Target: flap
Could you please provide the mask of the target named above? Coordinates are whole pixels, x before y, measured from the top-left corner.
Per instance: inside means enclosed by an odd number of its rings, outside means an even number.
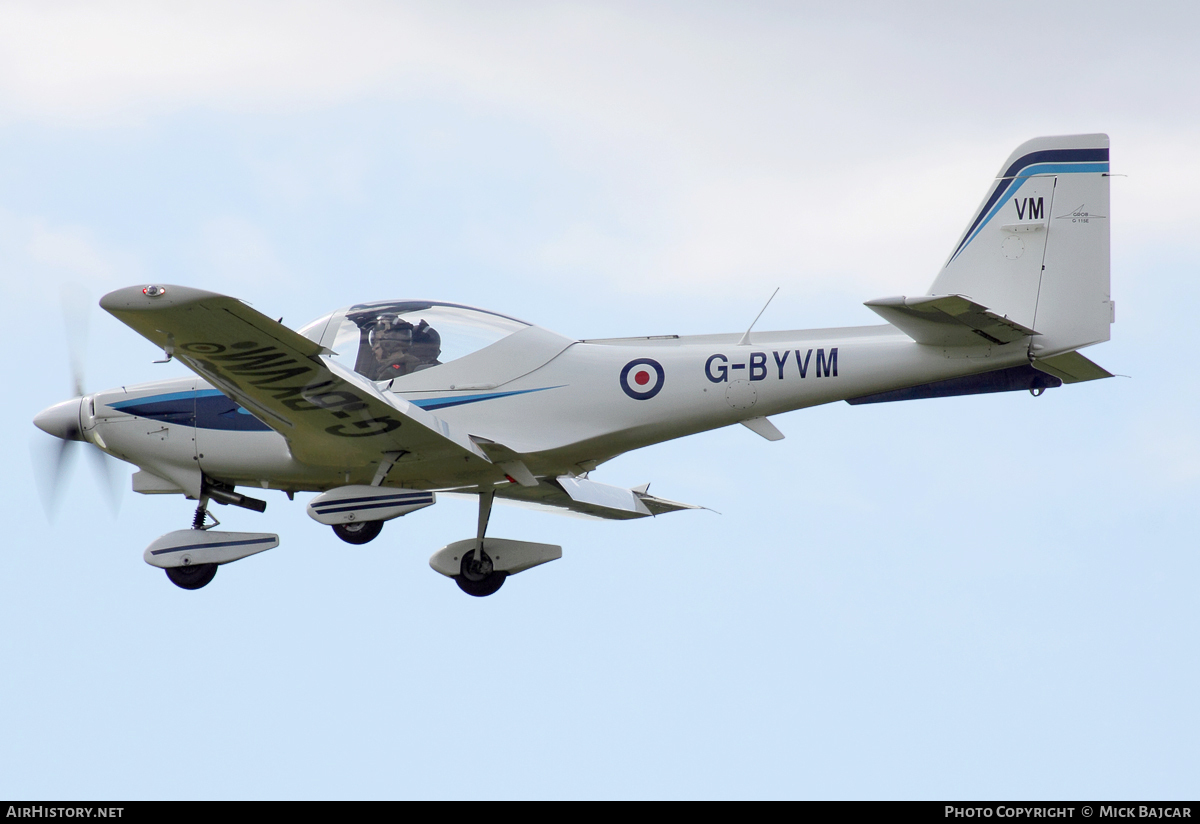
[[[614,510],[630,513],[631,517],[647,516],[651,514],[633,490],[600,483],[583,478],[560,476],[557,480],[558,484],[575,503],[603,509]]]
[[[235,299],[202,290],[169,285],[156,290],[131,287],[107,294],[100,306],[176,358],[287,439],[293,456],[304,462],[321,466],[348,467],[365,465],[386,452],[403,452],[405,461],[455,461],[459,471],[488,470],[492,462],[470,439],[427,411],[394,396],[385,396],[363,377],[322,357],[322,347]]]
[[[642,486],[634,490],[603,484],[586,479],[562,476],[555,480],[541,480],[536,487],[525,487],[515,484],[495,488],[497,497],[601,519],[622,520],[646,517],[687,509],[701,509],[702,507],[675,502],[649,495]]]
[[[891,297],[869,301],[864,304],[917,342],[923,344],[949,346],[983,345],[984,341],[1001,345],[1039,334],[1033,330],[994,312],[960,295],[929,295],[916,297]]]
[[[1059,378],[1065,383],[1073,383],[1113,377],[1113,374],[1104,369],[1077,352],[1071,352],[1065,354],[1033,361],[1032,366],[1036,369]]]

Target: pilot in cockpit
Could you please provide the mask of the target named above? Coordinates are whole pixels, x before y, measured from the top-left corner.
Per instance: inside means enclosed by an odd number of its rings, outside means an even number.
[[[375,373],[371,376],[375,381],[387,380],[409,374],[416,369],[420,362],[412,353],[413,335],[413,328],[412,324],[396,316],[384,316],[377,320],[370,334],[370,346],[375,359]]]
[[[413,329],[411,353],[417,360],[417,364],[412,371],[419,371],[440,365],[441,343],[441,335],[422,318],[417,326]]]

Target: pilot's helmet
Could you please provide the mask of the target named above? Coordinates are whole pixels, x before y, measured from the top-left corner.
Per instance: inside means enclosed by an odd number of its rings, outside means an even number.
[[[441,353],[440,341],[441,342],[440,334],[423,319],[412,331],[412,340],[413,354],[422,359],[431,361],[435,360]]]
[[[376,323],[371,336],[372,344],[385,353],[389,353],[408,348],[413,341],[412,324],[394,315],[384,315],[377,319]]]

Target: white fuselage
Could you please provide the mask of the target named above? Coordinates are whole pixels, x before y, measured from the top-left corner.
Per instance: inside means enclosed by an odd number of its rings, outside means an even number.
[[[640,338],[573,342],[531,327],[558,344],[545,347],[546,359],[524,373],[496,385],[430,387],[440,367],[422,376],[420,389],[405,387],[414,381],[397,380],[387,391],[424,409],[458,429],[518,452],[532,473],[549,477],[586,471],[623,452],[694,433],[788,411],[1028,363],[1026,345],[947,347],[920,345],[891,325],[752,334],[750,344],[739,344],[739,335]],[[198,378],[183,378],[100,392],[84,399],[80,420],[86,437],[108,452],[146,471],[139,491],[180,492],[169,483],[154,483],[196,469],[224,483],[298,491],[321,491],[347,484],[370,484],[374,466],[316,467],[294,460],[286,440]],[[465,486],[464,477],[427,477],[429,467],[400,461],[387,477],[387,485],[439,489]]]

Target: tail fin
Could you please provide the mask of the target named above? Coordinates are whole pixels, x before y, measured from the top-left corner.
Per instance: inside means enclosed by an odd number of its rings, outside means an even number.
[[[1032,346],[1037,357],[1047,357],[1109,339],[1109,325],[1114,317],[1110,296],[1109,230],[1109,140],[1105,134],[1037,138],[1019,146],[1001,168],[1000,173],[931,288],[929,295],[963,295],[1020,325],[1037,331]]]

